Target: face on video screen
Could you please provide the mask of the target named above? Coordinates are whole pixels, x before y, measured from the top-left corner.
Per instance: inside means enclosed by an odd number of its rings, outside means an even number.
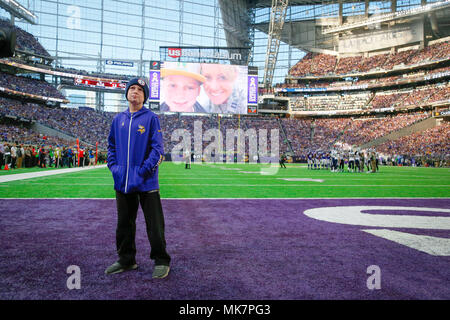
[[[192,78],[182,75],[171,75],[164,78],[163,83],[163,88],[165,95],[165,102],[168,106],[170,111],[183,112],[193,112],[193,107],[200,92],[200,83],[196,80]]]
[[[160,71],[161,97],[158,97],[160,102],[160,111],[165,112],[184,112],[207,113],[218,113],[223,114],[232,113],[247,114],[248,74],[247,66],[201,63],[167,62],[162,62]],[[155,76],[157,82],[155,88],[159,90],[159,79]]]
[[[236,67],[230,65],[208,64],[202,64],[201,71],[206,80],[204,84],[204,89],[210,100],[213,104],[221,104],[226,102],[231,95],[233,91],[234,85],[238,75],[238,71]]]

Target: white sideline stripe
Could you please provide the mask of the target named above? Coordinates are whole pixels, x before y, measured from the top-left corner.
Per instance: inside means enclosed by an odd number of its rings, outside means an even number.
[[[194,177],[181,177],[178,175],[164,175],[159,175],[159,181],[176,180],[216,180],[231,180],[235,181],[241,178],[234,175],[206,175],[208,176],[197,175]],[[316,181],[324,179],[304,178],[300,178],[289,176],[285,177],[281,176],[263,176],[259,177],[245,177],[245,180],[272,180],[276,179],[290,181],[298,180],[299,181]],[[94,174],[84,177],[75,177],[73,178],[69,177],[66,179],[75,179],[78,181],[85,179],[92,180],[93,176],[98,180],[109,180],[113,177],[110,175],[106,176],[103,174]],[[345,181],[365,181],[386,180],[386,178],[374,178],[369,177],[366,179],[361,179],[345,178]],[[338,179],[338,177],[327,177],[326,181],[334,180]],[[415,180],[433,180],[436,178],[418,178]],[[396,180],[411,180],[416,178],[396,178]],[[212,178],[216,176],[220,178]]]
[[[208,186],[231,187],[291,187],[348,187],[352,188],[359,187],[433,187],[438,188],[445,187],[449,187],[450,185],[326,185],[304,184],[239,184],[193,184],[187,183],[185,184],[159,183],[160,186]],[[70,183],[70,186],[111,186],[113,183]],[[68,185],[68,182],[57,183],[41,182],[32,182],[27,182],[27,183],[37,185]],[[23,178],[23,179],[34,178],[34,177]],[[23,180],[21,179],[14,179],[17,180]]]
[[[321,183],[325,181],[322,179],[305,178],[276,178],[280,180],[291,181],[304,181],[319,182]]]
[[[219,176],[217,176],[221,178],[200,177],[199,178],[197,174],[196,177],[183,177],[175,176],[172,178],[166,175],[163,176],[159,175],[159,181],[166,180],[234,180],[241,179],[233,175],[231,178]],[[110,174],[107,178],[103,174],[99,175],[94,174],[84,177],[77,177],[72,179],[82,180],[85,179],[92,180],[92,177],[96,177],[98,179],[103,178],[103,180],[108,180],[113,177]],[[305,178],[285,177],[278,177],[277,175],[276,179],[284,180],[289,181],[294,181],[294,179],[301,181],[309,181],[324,180],[322,179]],[[264,176],[260,177],[246,177],[245,180],[272,180],[275,178],[268,176]],[[386,178],[382,179],[353,179],[349,178],[344,181],[363,181],[382,180],[386,180]],[[398,178],[395,180],[410,180],[412,179],[406,178]],[[422,178],[420,180],[426,180],[424,179],[434,180],[434,178]],[[332,180],[332,178],[328,178],[325,180]]]
[[[3,176],[0,177],[0,183],[27,179],[41,177],[54,175],[59,174],[64,174],[69,173],[86,170],[96,169],[106,167],[106,164],[102,165],[92,166],[83,167],[69,168],[45,171],[41,171],[33,172],[28,173],[14,174]]]
[[[164,184],[160,183],[159,185],[175,186],[217,186],[232,187],[236,186],[249,187],[280,187],[278,186],[287,187],[449,187],[450,185],[326,185],[304,184],[291,184],[287,185],[283,184],[267,184],[263,185],[259,184]]]

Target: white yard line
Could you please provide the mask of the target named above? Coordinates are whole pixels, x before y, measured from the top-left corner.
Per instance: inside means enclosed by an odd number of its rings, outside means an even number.
[[[185,186],[200,187],[204,186],[225,187],[281,187],[285,188],[290,187],[300,187],[304,188],[319,187],[337,187],[348,188],[371,187],[391,187],[395,188],[402,187],[429,187],[435,188],[450,187],[450,185],[327,185],[305,184],[193,184],[189,183],[185,184],[181,183],[176,184],[168,183],[159,183],[160,186]],[[71,181],[70,185],[85,186],[111,186],[113,183],[72,183]],[[56,186],[59,185],[67,185],[67,182],[56,183],[54,182],[29,182],[29,184],[38,185]]]
[[[27,173],[14,174],[2,176],[0,176],[0,183],[28,179],[34,178],[54,175],[59,174],[64,174],[69,173],[86,170],[96,169],[106,167],[106,164],[103,165],[91,166],[71,168],[60,169],[44,171],[40,171]]]

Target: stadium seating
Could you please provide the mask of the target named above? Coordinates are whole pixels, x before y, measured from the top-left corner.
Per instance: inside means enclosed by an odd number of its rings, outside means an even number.
[[[64,146],[68,146],[73,145],[73,141],[68,140],[57,137],[51,136],[46,136],[42,134],[24,126],[10,123],[11,124],[0,124],[0,141],[13,144],[34,145],[32,146],[50,145],[55,146],[59,145]]]
[[[448,101],[450,97],[450,85],[447,81],[407,86],[400,89],[392,89],[393,84],[436,75],[450,71],[450,67],[446,66],[430,70],[417,70],[366,79],[347,79],[343,77],[334,81],[328,76],[341,76],[346,74],[388,70],[450,58],[450,46],[448,41],[420,49],[411,49],[391,54],[386,53],[369,56],[345,57],[314,53],[309,53],[288,71],[292,77],[314,76],[319,78],[299,84],[295,81],[278,84],[276,88],[335,88],[333,92],[311,92],[291,97],[291,111],[340,111],[357,110],[366,111],[390,108],[403,109]],[[158,114],[164,134],[164,148],[167,155],[180,141],[177,136],[172,142],[172,135],[180,128],[191,135],[191,149],[195,151],[194,136],[196,122],[201,124],[202,134],[211,129],[220,129],[222,144],[226,148],[227,129],[242,129],[244,133],[254,130],[257,135],[260,129],[267,129],[268,150],[272,150],[275,141],[271,141],[269,132],[273,129],[279,130],[279,153],[289,153],[303,160],[309,152],[328,152],[335,145],[359,146],[429,117],[431,112],[415,112],[386,116],[363,116],[328,118],[282,118],[258,116],[237,116],[225,117],[216,115],[198,116],[186,116],[178,114]],[[107,150],[107,138],[111,122],[116,113],[100,112],[87,108],[78,109],[50,107],[43,103],[23,101],[14,96],[0,97],[0,119],[9,116],[32,120],[81,140],[88,148],[98,144],[100,150]],[[385,143],[377,147],[377,151],[390,155],[401,154],[410,156],[423,153],[427,156],[447,159],[449,152],[446,142],[449,136],[449,125],[443,125],[424,132]],[[73,146],[73,140],[68,141],[57,137],[45,136],[24,126],[16,124],[1,124],[0,129],[0,141],[38,146],[43,144],[50,145]],[[45,81],[0,72],[0,85],[18,92],[48,98],[66,99],[57,89]],[[26,50],[48,55],[36,39],[22,30],[18,30],[20,46]],[[69,68],[61,68],[64,72],[117,79],[128,79],[127,75],[102,74]],[[378,90],[339,90],[344,87],[376,85]],[[242,138],[245,142],[245,150],[249,151],[250,140]],[[203,150],[213,141],[202,141]],[[0,21],[0,25],[8,25],[7,21]],[[266,91],[273,94],[273,88]],[[392,86],[387,91],[384,87]]]
[[[289,75],[297,77],[308,76],[343,75],[355,73],[359,73],[377,71],[388,71],[403,66],[409,66],[418,64],[422,64],[434,61],[443,60],[450,58],[450,45],[449,41],[434,44],[422,49],[411,49],[389,54],[385,53],[373,55],[369,57],[360,56],[356,56],[336,58],[335,56],[318,53],[308,53],[296,64],[289,70]]]
[[[5,115],[9,115],[37,121],[51,128],[55,129],[93,145],[97,142],[105,150],[107,146],[107,135],[104,134],[108,132],[114,114],[97,112],[92,109],[83,110],[64,108],[54,108],[35,103],[23,103],[19,101],[5,98],[0,98],[1,109],[1,113]]]
[[[39,96],[45,100],[47,98],[66,99],[64,95],[48,82],[30,78],[8,74],[9,73],[0,73],[0,87],[6,88],[22,93]]]
[[[173,148],[180,140],[172,141],[172,133],[177,129],[184,129],[191,134],[191,147],[194,151],[194,129],[195,121],[200,121],[203,134],[210,129],[218,129],[220,120],[220,130],[225,148],[227,129],[241,129],[245,132],[252,128],[258,133],[258,129],[267,129],[268,145],[268,150],[272,150],[273,141],[270,141],[270,129],[279,129],[280,153],[291,152],[300,158],[305,157],[308,152],[320,150],[325,151],[330,150],[335,143],[358,146],[422,120],[431,115],[425,112],[418,112],[410,114],[401,114],[384,118],[368,117],[363,119],[357,118],[313,119],[291,119],[287,118],[279,119],[268,117],[242,117],[220,118],[213,116],[180,116],[176,114],[158,114],[164,134],[164,146],[166,153],[170,153]],[[98,112],[93,110],[52,108],[42,105],[27,103],[20,103],[15,100],[0,98],[1,112],[0,116],[11,115],[36,120],[47,126],[60,130],[93,146],[97,141],[101,150],[107,150],[107,137],[111,122],[115,114],[108,112]],[[418,138],[414,135],[404,139],[423,140],[414,148],[414,142],[410,143],[394,142],[380,146],[378,150],[384,152],[397,150],[393,153],[404,153],[412,155],[423,151],[423,142],[427,145],[428,155],[448,156],[448,146],[441,148],[448,140],[450,132],[448,126],[442,126],[431,131],[432,135],[425,133]],[[73,141],[69,142],[59,138],[48,137],[44,140],[41,134],[19,127],[4,126],[0,127],[2,140],[35,145],[73,145]],[[212,141],[203,141],[202,149],[209,145]],[[249,151],[249,141],[245,140],[246,150]]]
[[[445,164],[449,165],[450,147],[449,143],[450,139],[450,124],[447,122],[442,122],[442,124],[427,130],[402,137],[396,140],[386,142],[376,147],[376,150],[381,153],[388,154],[392,156],[399,155],[406,155],[410,157],[421,158],[429,158],[439,162],[439,165]],[[432,165],[437,166],[433,162]]]
[[[349,122],[343,134],[339,137],[338,142],[352,146],[359,146],[366,143],[412,124],[416,122],[424,119],[430,116],[430,113],[419,112],[415,112],[417,113],[402,114],[380,118],[374,116],[360,119],[356,118]]]

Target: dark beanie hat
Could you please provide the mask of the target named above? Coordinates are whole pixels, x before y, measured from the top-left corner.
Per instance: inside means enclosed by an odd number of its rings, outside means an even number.
[[[144,105],[149,96],[149,88],[146,82],[143,78],[133,78],[127,83],[125,92],[125,96],[127,100],[128,100],[127,96],[129,88],[133,85],[137,85],[136,84],[140,86],[144,89],[144,103],[143,101]]]

